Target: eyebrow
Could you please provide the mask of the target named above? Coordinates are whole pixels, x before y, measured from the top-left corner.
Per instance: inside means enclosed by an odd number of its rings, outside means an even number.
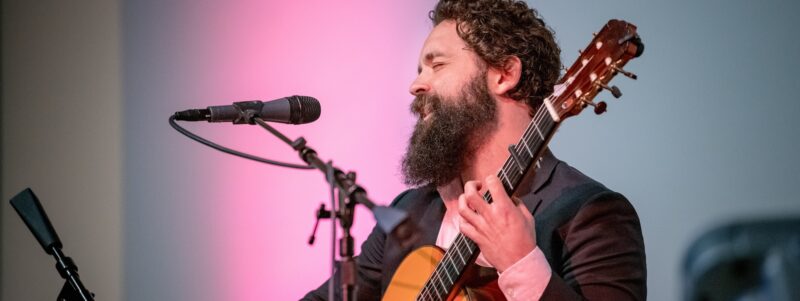
[[[431,61],[435,58],[438,57],[445,56],[443,52],[439,51],[432,51],[426,54],[425,53],[424,61]],[[422,69],[421,65],[418,65],[417,72],[417,74],[420,74],[422,70]]]

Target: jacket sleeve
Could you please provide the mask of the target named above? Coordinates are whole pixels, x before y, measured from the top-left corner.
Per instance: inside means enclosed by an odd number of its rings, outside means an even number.
[[[553,267],[553,274],[540,300],[646,300],[646,269],[644,245],[639,219],[632,205],[620,193],[606,192],[597,195],[582,205],[572,219],[559,228],[559,235],[564,243],[563,255],[565,259],[561,267]]]

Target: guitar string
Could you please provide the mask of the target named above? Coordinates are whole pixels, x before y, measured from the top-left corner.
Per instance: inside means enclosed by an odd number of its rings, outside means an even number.
[[[533,121],[528,125],[521,138],[521,142],[514,146],[517,153],[521,155],[522,147],[528,148],[529,158],[526,162],[515,162],[524,166],[530,165],[533,158],[530,154],[529,144],[533,142],[534,148],[545,140],[538,125],[544,121],[550,121],[550,124],[542,124],[545,131],[549,132],[553,122],[551,118],[543,118],[550,115],[543,103],[534,115]],[[452,252],[446,252],[442,261],[443,265],[439,264],[421,292],[420,296],[427,297],[430,293],[428,282],[440,282],[435,284],[441,284],[445,290],[454,283],[453,279],[458,273],[458,266],[454,262]],[[506,182],[518,182],[522,172],[518,169],[519,165],[513,164],[514,157],[510,156],[504,164],[501,170],[505,176]],[[459,234],[454,241],[450,248],[457,248],[458,256],[461,257],[463,264],[459,264],[462,268],[467,265],[463,261],[463,256],[459,253],[464,247],[468,248],[466,253],[475,253],[474,242],[461,239],[463,235]],[[450,282],[445,285],[442,275],[443,272]],[[512,179],[509,179],[505,170],[512,172]],[[491,195],[487,193],[484,198],[491,202]],[[539,135],[534,136],[534,129]],[[451,271],[456,274],[451,276]],[[469,246],[471,242],[474,246]],[[452,268],[448,267],[448,262]],[[508,183],[513,188],[512,184]]]
[[[457,275],[450,275],[451,270],[457,274],[458,270],[455,262],[455,255],[451,252],[446,252],[445,256],[442,261],[442,264],[438,265],[434,273],[433,281],[439,280],[440,283],[435,283],[433,285],[440,284],[446,287],[442,290],[448,291],[447,287],[453,284],[452,278]],[[450,248],[455,248],[455,251],[462,261],[459,265],[463,268],[466,264],[460,251],[467,247],[467,254],[476,250],[474,242],[464,239],[457,239],[466,237],[459,235]],[[543,135],[533,136],[533,131],[534,127],[529,126],[526,130],[522,138],[522,143],[526,144],[530,144],[530,137],[534,137],[533,142],[537,145],[545,140]],[[542,124],[548,133],[552,124],[552,120],[545,119],[542,111],[537,111],[543,114],[534,114],[537,115],[531,125],[536,126],[544,121],[550,121],[550,124]],[[512,158],[510,156],[503,168],[507,170],[516,169],[517,165],[511,163]],[[517,182],[521,174],[518,170],[510,170],[514,176],[513,179],[505,179]],[[442,283],[445,279],[440,275],[444,272],[450,282],[447,284]],[[531,163],[529,159],[528,162],[518,162],[528,166]],[[429,295],[429,290],[425,290],[423,294],[425,296]],[[521,151],[520,146],[516,145],[516,151]],[[491,199],[490,193],[487,199]],[[445,269],[440,269],[441,265]],[[434,287],[438,292],[438,287]],[[451,265],[454,269],[450,269]]]
[[[444,257],[444,270],[440,269],[438,265],[430,280],[441,282],[436,284],[440,284],[444,285],[443,281],[446,280],[440,275],[444,272],[445,274],[451,282],[445,286],[449,286],[453,284],[452,276],[450,274],[451,269],[448,267],[447,262],[448,263],[455,268],[457,267],[454,262],[452,253],[448,253],[452,255]],[[545,120],[544,116],[546,116],[545,112],[546,108],[542,104],[534,118],[534,122],[530,123],[522,137],[522,143],[528,145],[531,137],[533,136],[533,129],[540,123]],[[519,170],[509,170],[517,166],[511,163],[512,158],[510,156],[502,168],[511,171],[513,175],[515,175],[513,179],[506,178],[506,180],[516,181],[518,180]],[[467,242],[463,240],[455,240],[452,247],[457,248],[456,252],[459,252],[459,257],[462,257],[462,263],[464,258],[461,255],[459,250],[464,248],[465,246],[469,248],[468,252],[474,252]],[[427,296],[429,293],[429,286],[426,285],[422,295]],[[517,152],[521,151],[519,144],[515,146]],[[521,163],[531,164],[529,162],[518,162]],[[546,130],[550,125],[545,125]],[[538,143],[542,141],[534,141],[534,143]],[[466,264],[461,264],[462,268]],[[491,195],[489,195],[489,199],[491,199]],[[438,287],[434,287],[435,290]]]
[[[441,286],[445,287],[441,290],[446,293],[450,290],[446,288],[449,287],[454,283],[453,279],[459,271],[458,266],[465,267],[466,263],[460,253],[466,246],[467,250],[466,253],[473,253],[476,249],[473,242],[471,243],[466,240],[456,240],[452,247],[462,260],[457,266],[454,259],[455,257],[451,251],[449,256],[444,258],[440,267],[434,272],[435,274],[431,279],[434,283],[437,295],[442,294],[438,289]],[[430,288],[423,293],[423,297],[427,297],[430,293]],[[518,173],[514,173],[515,177],[511,180],[516,182]],[[505,168],[513,167],[517,166],[507,164]],[[440,274],[444,274],[448,278],[446,279]],[[445,282],[445,280],[449,280],[451,282]],[[525,136],[530,137],[530,134]]]

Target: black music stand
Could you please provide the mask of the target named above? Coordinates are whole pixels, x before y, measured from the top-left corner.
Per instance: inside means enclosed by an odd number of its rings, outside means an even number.
[[[85,288],[80,279],[77,273],[78,269],[73,260],[69,257],[65,256],[61,250],[62,244],[48,217],[38,199],[31,189],[27,188],[11,199],[10,203],[47,253],[53,256],[56,260],[56,267],[61,277],[65,279],[65,283],[57,297],[57,301],[90,301],[94,300],[94,295]]]

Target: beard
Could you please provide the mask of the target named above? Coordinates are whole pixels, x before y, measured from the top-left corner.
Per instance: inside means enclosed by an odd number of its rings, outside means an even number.
[[[482,139],[496,128],[496,102],[489,93],[485,79],[485,72],[481,72],[479,76],[473,77],[457,99],[443,99],[438,95],[423,95],[415,97],[411,110],[420,118],[424,108],[429,106],[432,116],[426,120],[418,119],[402,161],[402,171],[405,184],[418,187],[431,184],[437,186],[441,186],[459,177],[463,171],[470,167],[476,152],[482,144]]]

